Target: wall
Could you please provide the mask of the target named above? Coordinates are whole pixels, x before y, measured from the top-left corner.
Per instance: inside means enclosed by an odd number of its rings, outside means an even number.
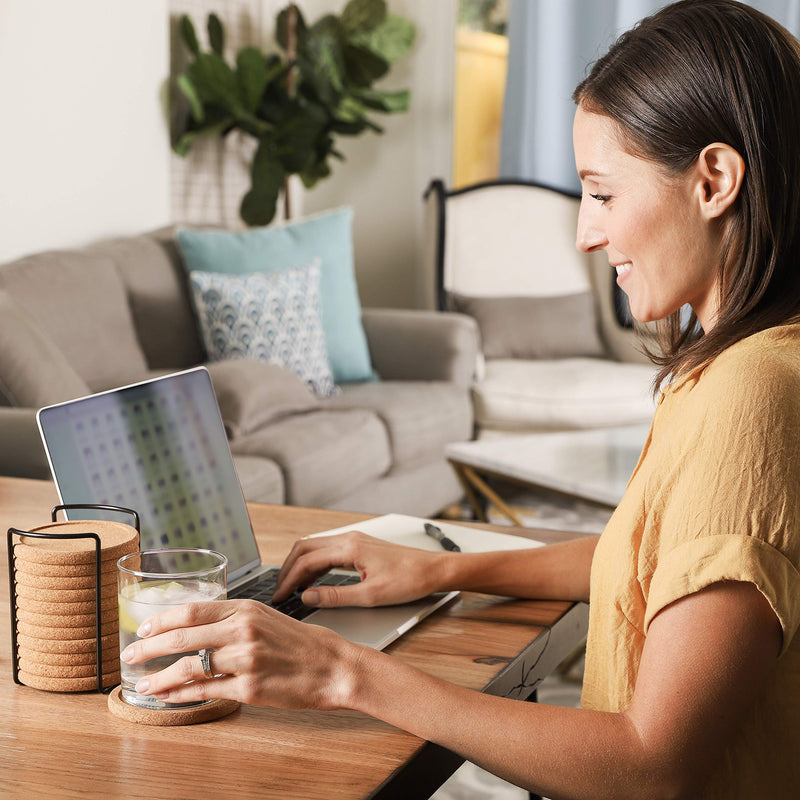
[[[38,250],[78,245],[107,236],[158,227],[169,221],[169,146],[161,95],[168,64],[168,49],[166,0],[111,2],[107,0],[4,0],[0,6],[0,108],[4,109],[0,140],[0,262]]]
[[[68,3],[49,0],[1,0],[0,17],[0,105],[5,111],[0,143],[0,262],[41,249],[75,246],[107,236],[150,229],[184,217],[169,178],[176,168],[170,152],[165,110],[160,104],[165,95],[164,79],[169,69],[169,11],[189,10],[201,24],[205,6],[235,13],[252,8],[267,47],[277,10],[286,4],[281,0],[72,0]],[[299,204],[306,214],[349,203],[354,209],[356,268],[362,302],[370,306],[412,307],[421,305],[426,275],[422,270],[424,229],[422,193],[432,177],[451,178],[452,90],[457,0],[391,0],[390,9],[411,19],[418,28],[413,52],[397,65],[382,86],[412,89],[412,108],[408,114],[380,117],[387,132],[381,136],[369,133],[340,143],[347,162],[335,165],[334,176],[304,196]],[[300,3],[309,21],[344,6],[344,0],[306,0]],[[193,189],[203,207],[202,188]]]

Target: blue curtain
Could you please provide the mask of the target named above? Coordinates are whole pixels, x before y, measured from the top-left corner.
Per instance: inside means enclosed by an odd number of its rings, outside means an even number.
[[[618,35],[643,17],[668,4],[670,0],[511,0],[508,25],[509,43],[509,59],[501,147],[501,177],[529,179],[567,190],[578,191],[579,184],[575,171],[572,147],[572,122],[575,109],[570,94],[585,75],[587,66],[603,54]],[[752,0],[748,4],[772,16],[796,35],[800,34],[800,0]]]

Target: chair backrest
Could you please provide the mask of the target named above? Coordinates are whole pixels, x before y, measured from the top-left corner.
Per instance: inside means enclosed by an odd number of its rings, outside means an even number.
[[[591,260],[574,248],[579,202],[578,196],[535,183],[520,181],[499,181],[483,183],[448,192],[438,179],[428,188],[428,200],[436,204],[436,298],[439,309],[447,308],[447,295],[454,292],[472,296],[495,297],[553,296],[580,292],[591,289]]]

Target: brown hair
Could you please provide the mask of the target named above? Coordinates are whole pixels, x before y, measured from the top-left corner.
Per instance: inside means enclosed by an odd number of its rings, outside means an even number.
[[[573,100],[587,110],[605,115],[617,123],[623,144],[632,154],[660,165],[668,174],[679,175],[692,166],[706,145],[719,141],[735,148],[745,161],[745,176],[738,198],[727,213],[724,246],[721,256],[719,312],[714,328],[704,334],[694,317],[682,326],[679,311],[657,324],[661,354],[648,353],[661,368],[656,383],[706,364],[730,345],[754,333],[787,322],[800,315],[800,43],[773,19],[734,0],[681,0],[642,20],[617,40],[574,91]]]

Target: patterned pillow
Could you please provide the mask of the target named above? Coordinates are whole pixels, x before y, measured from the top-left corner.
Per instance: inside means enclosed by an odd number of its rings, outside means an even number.
[[[337,392],[329,365],[321,319],[320,286],[320,263],[315,261],[310,264],[270,274],[256,272],[240,275],[195,271],[189,273],[195,307],[198,314],[202,338],[211,361],[242,358],[260,360],[286,367],[304,380],[317,395],[328,397]]]

